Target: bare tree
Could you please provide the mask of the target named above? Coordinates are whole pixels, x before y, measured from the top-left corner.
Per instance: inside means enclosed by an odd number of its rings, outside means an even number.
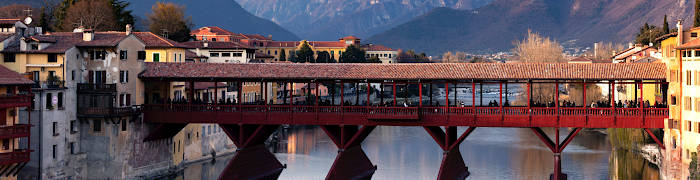
[[[111,30],[115,28],[114,15],[113,10],[110,3],[106,0],[82,0],[77,2],[68,8],[66,12],[66,16],[62,25],[61,29],[67,31],[79,26],[99,31]]]
[[[625,46],[621,44],[615,44],[610,42],[604,43],[606,42],[599,42],[597,46],[598,47],[593,47],[595,48],[593,52],[590,51],[586,53],[587,56],[597,60],[608,60],[612,59],[612,57],[616,52],[620,52],[625,49]]]
[[[179,5],[172,3],[168,3],[158,2],[152,6],[152,13],[147,15],[148,17],[149,29],[151,32],[165,36],[170,39],[177,41],[182,42],[186,41],[190,39],[190,29],[193,25],[192,21],[190,16],[185,16],[185,6]]]
[[[464,52],[459,51],[455,52],[448,51],[442,55],[442,57],[441,61],[444,63],[461,63],[468,62],[468,55]]]
[[[563,48],[560,44],[553,40],[548,37],[544,37],[537,33],[528,30],[527,36],[524,40],[515,42],[515,47],[513,50],[514,54],[521,62],[530,63],[555,62],[562,63],[566,61],[563,55]]]

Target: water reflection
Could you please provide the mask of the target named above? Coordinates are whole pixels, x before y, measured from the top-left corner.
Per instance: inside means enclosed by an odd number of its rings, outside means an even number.
[[[517,128],[478,128],[465,141],[460,148],[471,174],[468,179],[547,179],[552,171],[553,157],[551,152],[529,129]],[[420,127],[377,127],[362,145],[369,158],[379,167],[372,179],[436,179],[442,156],[442,151],[427,133]],[[562,171],[568,174],[570,179],[658,179],[659,175],[658,169],[644,160],[641,156],[623,151],[612,151],[605,135],[595,131],[582,131],[566,149],[562,155]],[[324,179],[337,153],[336,147],[320,128],[309,126],[296,126],[286,129],[281,129],[278,136],[280,140],[270,147],[282,163],[288,165],[281,175],[279,179]],[[189,166],[177,179],[216,179],[230,158],[230,157],[220,158],[214,163],[205,162]],[[561,139],[565,138],[568,130],[562,128]],[[459,128],[460,134],[467,128]],[[550,135],[553,129],[546,129]]]

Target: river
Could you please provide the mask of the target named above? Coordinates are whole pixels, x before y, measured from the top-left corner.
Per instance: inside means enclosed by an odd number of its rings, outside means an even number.
[[[459,147],[471,174],[467,179],[548,179],[553,167],[553,157],[551,152],[536,136],[531,130],[522,128],[477,128]],[[381,126],[376,128],[361,145],[372,162],[379,167],[372,179],[436,179],[443,152],[422,127],[393,127]],[[562,153],[562,171],[568,174],[569,179],[659,179],[659,169],[635,153],[613,150],[605,134],[595,130],[583,130]],[[283,164],[288,164],[279,179],[324,179],[337,153],[337,148],[320,128],[312,126],[293,126],[279,130],[279,142],[270,144],[270,149]],[[218,158],[215,162],[207,161],[190,165],[174,179],[182,180],[207,179],[216,179],[231,158],[231,155]],[[569,130],[562,129],[562,140]],[[463,132],[467,128],[461,127],[457,131]],[[551,134],[552,129],[544,129]]]

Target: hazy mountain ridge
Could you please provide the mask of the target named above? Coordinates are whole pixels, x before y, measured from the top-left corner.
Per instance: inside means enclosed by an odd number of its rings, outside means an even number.
[[[233,32],[242,33],[252,33],[264,35],[272,35],[275,40],[299,40],[300,38],[293,33],[283,28],[269,20],[257,17],[251,14],[240,6],[235,0],[209,0],[204,3],[202,1],[180,0],[170,0],[166,1],[186,6],[186,14],[191,16],[196,28],[203,26],[218,26]],[[140,20],[145,20],[147,14],[151,12],[152,5],[161,0],[125,0],[131,3],[128,9],[133,10],[133,14]],[[44,4],[44,0],[0,0],[0,6],[15,4],[25,4],[30,5],[38,9]],[[35,10],[32,14],[38,19],[39,12]],[[48,1],[57,2],[61,0],[50,0]],[[146,30],[146,27],[140,27],[141,30]]]
[[[304,38],[314,40],[330,40],[347,35],[354,35],[364,38],[386,30],[427,12],[436,7],[447,7],[459,9],[471,9],[480,7],[491,2],[493,0],[237,0],[244,8],[257,16],[272,20],[277,23]]]
[[[496,0],[490,4],[475,10],[458,10],[446,8],[437,8],[426,14],[382,33],[369,37],[369,41],[397,48],[414,49],[434,55],[447,51],[459,50],[464,51],[502,51],[512,49],[514,41],[522,38],[529,29],[554,38],[560,41],[577,40],[577,44],[590,46],[594,42],[600,41],[624,43],[632,41],[640,26],[645,22],[661,26],[664,14],[668,14],[671,26],[674,27],[675,18],[686,19],[685,25],[691,25],[693,2],[674,0],[523,0]]]

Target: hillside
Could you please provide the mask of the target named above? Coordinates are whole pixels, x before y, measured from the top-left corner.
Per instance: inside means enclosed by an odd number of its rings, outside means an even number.
[[[203,26],[218,26],[234,32],[243,33],[252,33],[264,35],[272,35],[275,40],[299,40],[300,38],[294,34],[269,20],[257,17],[251,14],[240,6],[235,0],[208,0],[206,4],[198,1],[184,0],[170,0],[166,1],[186,6],[186,14],[191,15],[196,28]],[[147,13],[150,13],[152,5],[161,0],[125,0],[131,3],[128,9],[133,10],[133,15],[137,17],[137,28],[144,29],[143,25],[143,21],[146,17]],[[25,4],[30,5],[38,9],[43,5],[45,0],[24,0],[20,1],[14,0],[0,0],[0,6],[15,4]],[[53,3],[61,2],[58,0],[46,0]],[[39,12],[34,12],[34,15],[38,15]]]
[[[268,20],[254,16],[248,12],[233,0],[210,0],[203,3],[199,1],[181,0],[170,0],[169,2],[186,5],[186,13],[192,16],[193,21],[196,25],[196,28],[204,26],[218,26],[233,32],[244,33],[254,33],[266,36],[271,34],[274,40],[299,40],[299,38],[293,33]],[[145,17],[147,13],[150,13],[152,5],[160,0],[126,0],[131,3],[130,8],[133,9],[136,16]]]
[[[472,9],[480,7],[491,2],[492,0],[373,0],[325,0],[321,1],[299,0],[236,0],[248,11],[260,17],[271,20],[297,34],[303,38],[313,40],[333,40],[348,35],[354,35],[362,38],[366,38],[374,34],[382,32],[427,12],[436,7],[446,7],[458,9]]]
[[[661,25],[664,14],[668,14],[672,27],[675,19],[686,19],[685,24],[690,26],[692,14],[693,2],[670,0],[522,0],[496,0],[490,4],[475,10],[458,10],[447,8],[437,8],[424,15],[379,34],[370,37],[368,41],[393,47],[407,49],[413,49],[433,55],[455,50],[477,52],[487,52],[502,51],[511,49],[515,40],[521,39],[528,29],[535,31],[563,42],[573,40],[579,45],[590,46],[594,42],[601,41],[623,43],[631,42],[639,27],[645,22],[652,24]]]

